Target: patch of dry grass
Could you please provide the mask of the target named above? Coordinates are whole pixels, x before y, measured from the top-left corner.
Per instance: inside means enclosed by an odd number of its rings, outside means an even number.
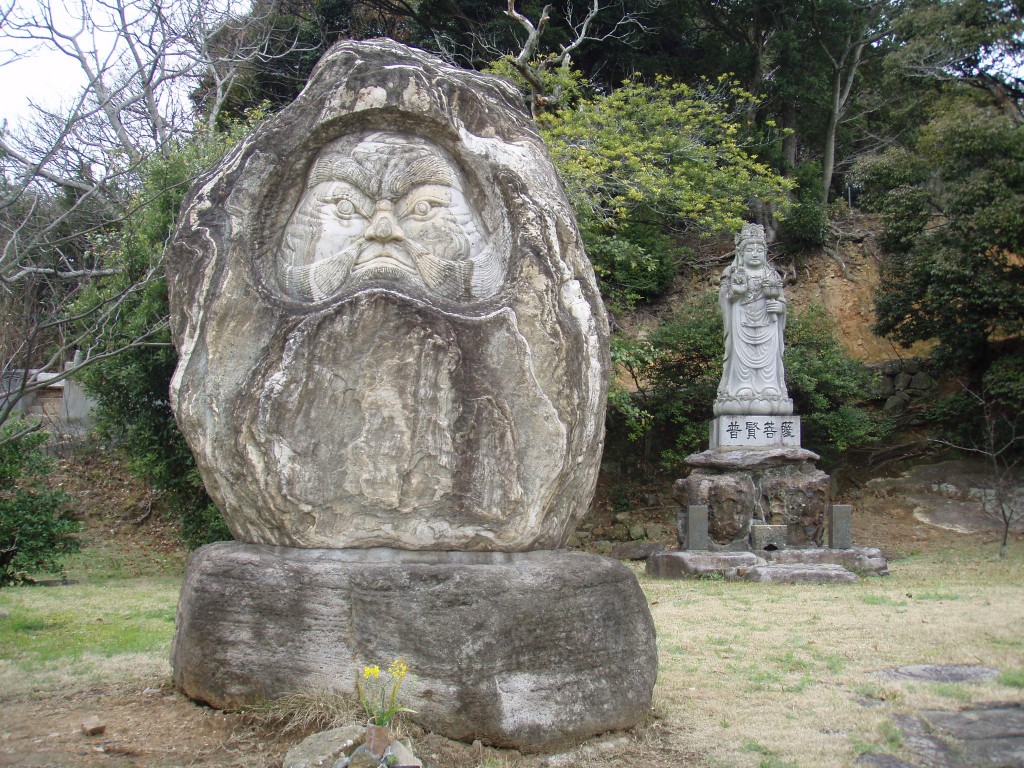
[[[1024,560],[1019,550],[1003,561],[969,543],[964,551],[926,554],[890,563],[891,577],[863,579],[855,586],[767,585],[713,581],[660,581],[638,574],[651,605],[658,631],[660,670],[656,691],[663,722],[686,745],[701,754],[706,765],[762,768],[787,765],[828,768],[849,765],[859,752],[869,749],[900,751],[890,722],[894,714],[928,708],[955,709],[973,701],[1023,699],[1024,691],[997,682],[947,685],[887,680],[876,673],[900,665],[928,663],[980,664],[1005,671],[1019,669],[1024,658],[1024,587],[1019,576]]]
[[[290,694],[247,709],[244,714],[262,729],[279,729],[281,733],[322,731],[346,725],[365,722],[366,718],[357,702],[350,694],[327,690],[316,690]]]

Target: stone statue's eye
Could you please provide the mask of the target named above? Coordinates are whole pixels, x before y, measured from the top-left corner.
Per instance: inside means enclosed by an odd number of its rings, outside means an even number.
[[[351,200],[346,199],[342,199],[337,202],[336,207],[337,212],[340,216],[349,217],[355,213],[355,207]]]
[[[412,211],[415,216],[426,216],[431,212],[432,208],[431,204],[425,200],[416,201]]]

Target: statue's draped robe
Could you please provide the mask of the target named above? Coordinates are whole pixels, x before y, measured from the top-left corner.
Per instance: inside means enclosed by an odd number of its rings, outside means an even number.
[[[788,399],[784,380],[783,351],[785,313],[768,313],[764,284],[773,278],[781,283],[777,274],[770,267],[754,271],[743,269],[747,287],[746,292],[738,296],[732,296],[734,270],[743,268],[733,266],[727,269],[723,276],[720,292],[720,302],[725,328],[725,353],[722,379],[719,387],[715,413],[743,413],[750,414],[791,412],[791,403]]]

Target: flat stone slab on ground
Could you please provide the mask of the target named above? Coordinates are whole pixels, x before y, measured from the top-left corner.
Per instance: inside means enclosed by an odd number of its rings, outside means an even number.
[[[832,549],[828,548],[791,549],[765,552],[763,556],[771,564],[829,564],[840,565],[852,571],[863,574],[880,575],[888,575],[887,561],[880,549],[872,548]]]
[[[858,581],[858,576],[840,565],[824,564],[814,565],[788,564],[786,565],[763,565],[752,568],[747,571],[743,578],[750,581],[762,583],[813,583],[824,584],[853,583]]]
[[[1019,702],[994,702],[973,705],[961,711],[927,710],[914,714],[897,714],[892,719],[900,731],[905,751],[910,754],[911,763],[887,754],[871,753],[860,756],[855,764],[862,768],[1024,768],[1024,709]]]
[[[921,665],[909,665],[880,671],[876,674],[892,679],[944,683],[981,682],[993,679],[999,675],[997,670],[978,665],[944,665],[925,664]]]
[[[737,575],[741,571],[765,564],[765,560],[750,552],[712,552],[687,550],[655,553],[647,559],[646,571],[649,575],[660,578],[687,578],[717,576],[728,577]]]
[[[483,563],[486,553],[455,553],[449,558],[390,550],[352,551],[280,547],[224,542],[199,548],[190,558],[180,598],[172,654],[175,682],[187,695],[223,709],[303,691],[333,690],[354,696],[355,679],[365,666],[404,657],[412,672],[402,689],[403,703],[417,712],[409,718],[448,738],[532,751],[562,748],[602,732],[631,728],[648,716],[657,670],[655,630],[646,599],[633,572],[616,560],[578,552],[493,553],[491,563]]]

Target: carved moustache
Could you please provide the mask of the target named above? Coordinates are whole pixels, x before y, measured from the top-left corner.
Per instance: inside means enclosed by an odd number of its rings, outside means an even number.
[[[377,243],[361,240],[324,259],[311,264],[298,266],[282,265],[282,276],[285,288],[294,295],[312,301],[319,301],[334,295],[350,276],[356,284],[375,277],[403,278],[410,275],[418,279],[428,288],[443,296],[454,299],[472,299],[472,265],[464,261],[456,261],[439,258],[423,245],[407,239],[402,241],[389,243],[384,247]]]

